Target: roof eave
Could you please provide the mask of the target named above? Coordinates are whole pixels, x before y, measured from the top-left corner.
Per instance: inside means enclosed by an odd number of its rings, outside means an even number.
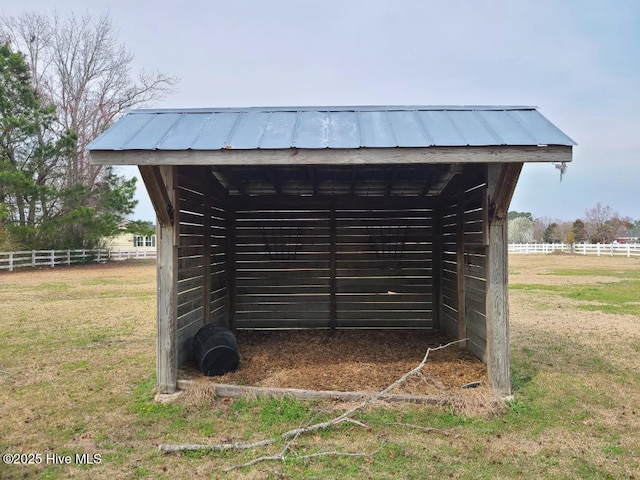
[[[346,165],[369,164],[422,164],[541,162],[572,162],[572,145],[541,145],[539,146],[478,146],[456,147],[428,147],[412,148],[408,147],[341,149],[332,148],[314,149],[291,148],[285,149],[257,149],[245,150],[235,149],[213,150],[90,150],[90,163],[94,165],[293,165]]]

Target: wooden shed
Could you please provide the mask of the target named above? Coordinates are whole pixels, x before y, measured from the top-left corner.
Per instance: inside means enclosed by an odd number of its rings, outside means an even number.
[[[206,323],[219,323],[235,329],[435,329],[468,341],[465,347],[487,363],[490,382],[497,394],[510,395],[506,213],[524,162],[551,162],[559,164],[571,161],[573,141],[532,107],[504,106],[387,106],[383,107],[306,107],[139,110],[130,112],[89,146],[91,161],[98,165],[137,165],[158,216],[157,303],[157,377],[159,393],[173,393],[177,384],[177,371],[189,357],[193,335]]]

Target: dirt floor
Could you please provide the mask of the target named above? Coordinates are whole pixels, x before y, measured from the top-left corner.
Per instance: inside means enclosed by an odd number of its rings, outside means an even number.
[[[215,382],[268,387],[295,388],[315,390],[360,391],[376,392],[383,389],[405,373],[417,366],[423,358],[428,348],[446,344],[452,340],[426,331],[338,330],[334,332],[326,331],[288,331],[238,332],[238,340],[241,359],[238,371],[219,377],[211,377]],[[486,366],[470,353],[454,345],[445,349],[431,352],[426,366],[422,370],[422,375],[414,377],[394,392],[428,395],[435,395],[474,382],[487,385]],[[194,369],[183,371],[183,378],[198,378],[198,372]]]

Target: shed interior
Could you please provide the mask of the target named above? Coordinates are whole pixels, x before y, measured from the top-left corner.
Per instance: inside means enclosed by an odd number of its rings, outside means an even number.
[[[218,323],[234,329],[333,329],[346,328],[439,329],[458,337],[458,243],[463,250],[468,302],[465,331],[469,349],[484,360],[486,340],[484,248],[486,244],[485,226],[486,165],[423,165],[399,164],[391,166],[378,165],[288,166],[177,166],[178,211],[173,219],[179,226],[177,303],[178,365],[183,365],[189,357],[191,338],[206,323]]]

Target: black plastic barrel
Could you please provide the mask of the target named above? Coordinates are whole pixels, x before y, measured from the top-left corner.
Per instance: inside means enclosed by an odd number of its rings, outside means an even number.
[[[236,338],[232,331],[225,327],[220,325],[208,324],[201,328],[194,337],[192,343],[194,356],[199,368],[205,376],[219,376],[229,372],[235,371],[238,367],[239,363],[238,347]]]

